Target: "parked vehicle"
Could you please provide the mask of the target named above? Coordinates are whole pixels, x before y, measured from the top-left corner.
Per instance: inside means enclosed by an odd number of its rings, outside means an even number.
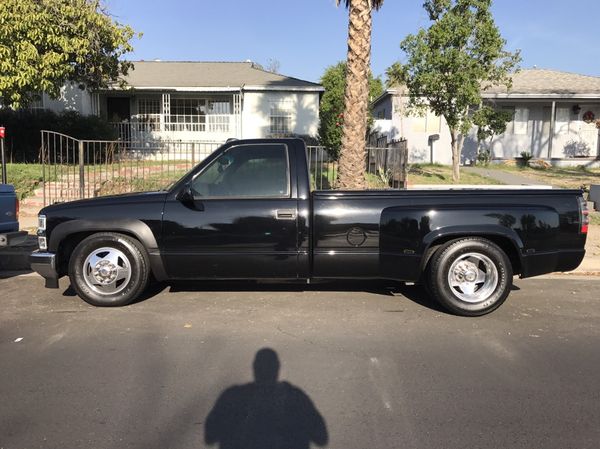
[[[508,298],[514,274],[525,278],[551,272],[573,270],[582,262],[587,231],[587,209],[579,190],[311,191],[311,181],[304,143],[297,139],[237,140],[223,145],[168,190],[91,199],[50,206],[39,212],[39,251],[31,255],[31,267],[46,278],[46,287],[58,287],[59,277],[67,275],[79,297],[96,306],[123,306],[133,301],[144,290],[151,276],[160,281],[186,279],[267,279],[290,280],[333,279],[385,279],[424,283],[433,297],[453,313],[471,316],[482,315],[499,307]]]
[[[17,245],[22,243],[26,240],[27,233],[19,230],[18,213],[19,215],[19,202],[13,185],[5,184],[0,184],[0,247],[11,246]]]

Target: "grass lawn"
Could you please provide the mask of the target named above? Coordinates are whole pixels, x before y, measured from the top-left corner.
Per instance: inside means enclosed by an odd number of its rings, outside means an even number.
[[[12,163],[7,163],[7,173],[8,183],[14,185],[19,199],[23,199],[33,193],[42,180],[42,168],[40,164]]]
[[[454,184],[452,180],[452,167],[438,164],[412,164],[409,166],[408,179],[409,184]],[[498,185],[502,183],[495,180],[473,173],[467,173],[461,170],[460,181],[456,184],[493,185]]]
[[[498,164],[489,166],[490,169],[508,171],[539,181],[561,188],[573,188],[578,189],[583,186],[587,189],[590,184],[600,184],[600,169],[587,169],[584,167],[559,167],[541,168],[521,167]]]

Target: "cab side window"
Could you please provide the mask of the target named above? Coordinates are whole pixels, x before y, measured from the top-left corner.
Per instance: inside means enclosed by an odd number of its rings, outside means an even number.
[[[231,147],[216,159],[198,175],[194,179],[192,183],[192,189],[195,196],[202,198],[266,198],[270,197],[281,198],[290,196],[290,181],[287,146],[280,144],[262,144],[260,145],[243,145]]]

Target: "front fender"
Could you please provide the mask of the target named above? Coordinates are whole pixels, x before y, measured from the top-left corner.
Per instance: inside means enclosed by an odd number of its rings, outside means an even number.
[[[149,258],[152,271],[157,280],[167,280],[165,268],[160,253],[156,237],[149,226],[139,219],[127,218],[119,219],[76,219],[61,223],[52,229],[48,244],[48,250],[53,253],[58,253],[61,244],[65,239],[74,234],[85,232],[85,233],[104,232],[117,232],[133,236],[144,246]]]
[[[136,219],[95,219],[94,220],[80,219],[71,220],[57,225],[52,231],[48,245],[49,251],[56,252],[64,239],[70,235],[83,232],[119,232],[135,236],[144,246],[149,253],[158,249],[158,244],[152,231],[148,225],[140,220]]]

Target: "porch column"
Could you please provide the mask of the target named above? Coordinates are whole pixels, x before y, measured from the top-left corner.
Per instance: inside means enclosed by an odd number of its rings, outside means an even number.
[[[235,138],[242,138],[242,128],[241,130],[242,124],[241,116],[242,102],[242,94],[240,90],[240,94],[233,94],[233,109],[235,125]]]
[[[548,159],[550,160],[552,157],[553,143],[555,132],[556,110],[556,101],[552,101],[551,113],[550,122],[550,132],[548,144]]]
[[[166,131],[166,123],[168,123],[168,118],[170,115],[170,93],[163,93],[162,96],[161,106],[160,121],[160,131]]]

